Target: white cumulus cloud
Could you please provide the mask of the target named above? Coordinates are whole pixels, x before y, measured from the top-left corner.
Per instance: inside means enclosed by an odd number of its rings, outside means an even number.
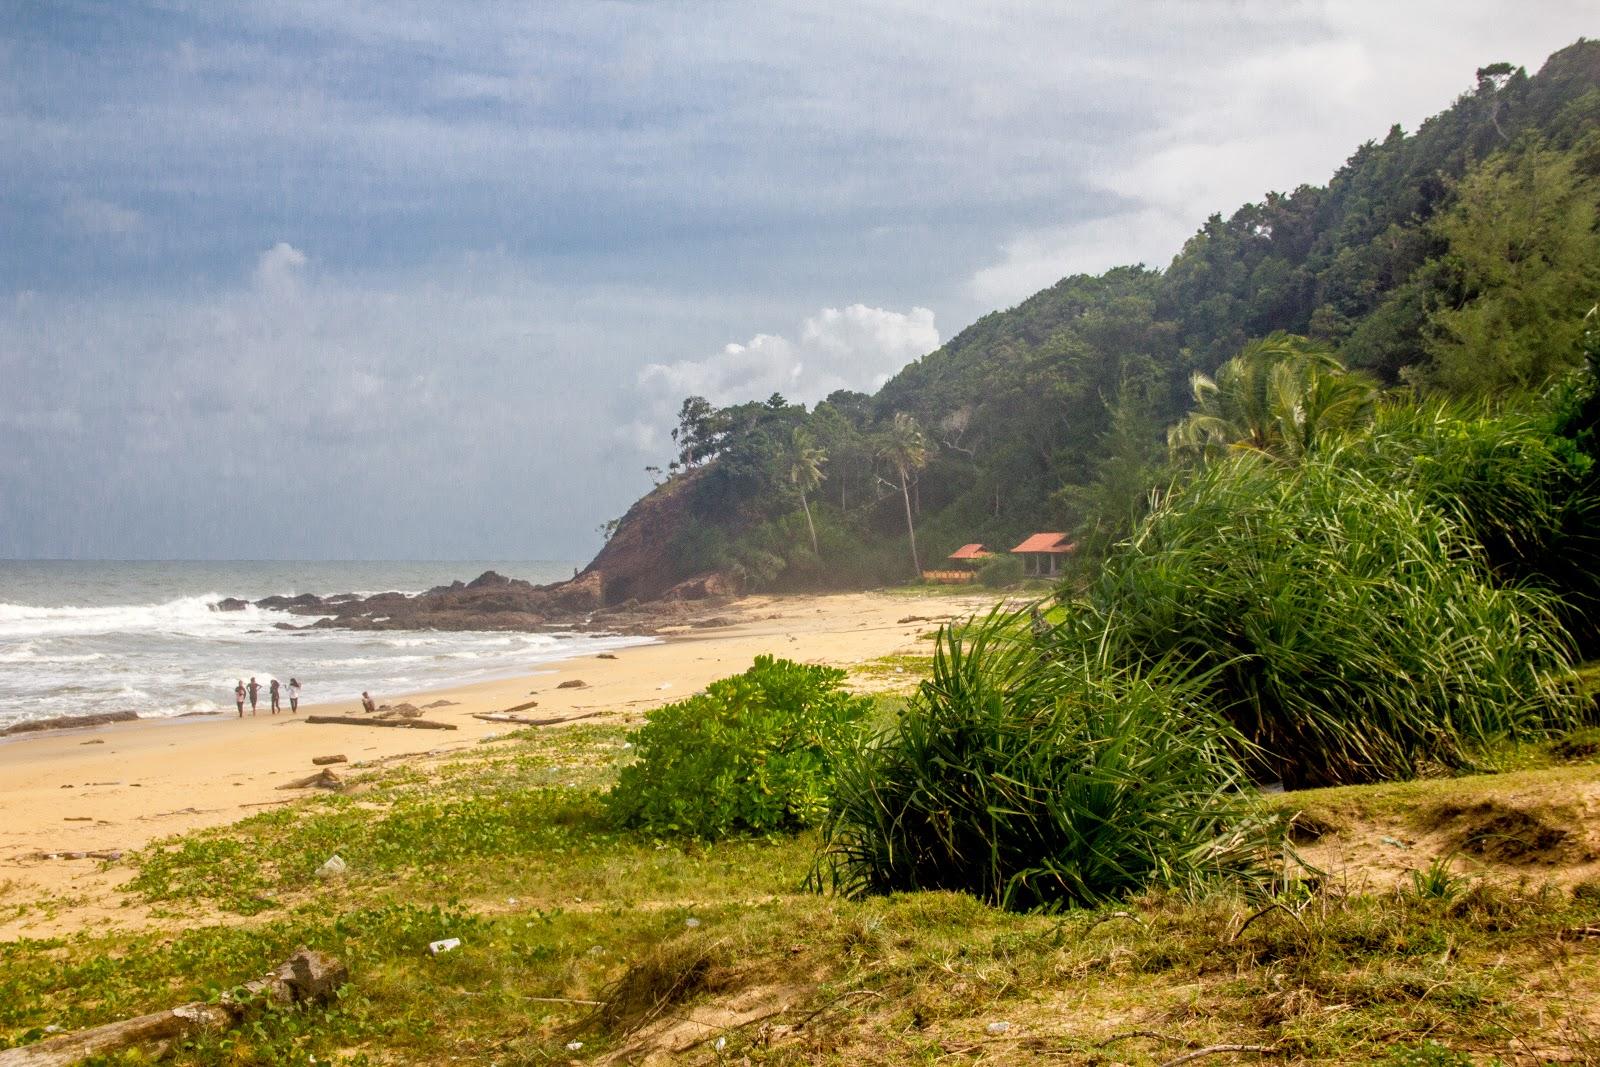
[[[294,290],[300,283],[301,274],[307,262],[305,254],[288,243],[280,241],[259,256],[254,273],[254,281],[260,290],[271,293],[281,293]]]
[[[687,395],[700,395],[719,405],[762,399],[777,391],[793,402],[814,403],[837,389],[874,390],[904,365],[938,347],[940,340],[931,309],[916,307],[905,313],[856,304],[843,308],[825,308],[803,321],[796,340],[780,335],[761,333],[742,343],[729,343],[719,352],[704,359],[649,364],[640,372],[639,383],[647,392],[674,404]]]
[[[718,352],[703,359],[649,364],[638,374],[638,387],[646,395],[646,414],[628,423],[621,435],[642,452],[658,452],[665,446],[666,430],[684,397],[699,394],[718,406],[763,399],[777,392],[792,402],[812,404],[841,389],[873,391],[906,364],[937,348],[941,342],[932,311],[921,306],[902,313],[857,303],[843,308],[824,308],[802,321],[796,337],[761,333],[744,342],[729,342]]]

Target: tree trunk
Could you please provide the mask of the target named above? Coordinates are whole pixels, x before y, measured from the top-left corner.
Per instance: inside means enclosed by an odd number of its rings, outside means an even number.
[[[816,532],[814,527],[805,492],[802,488],[799,492],[807,523],[814,555],[820,556]]]
[[[910,496],[906,472],[902,471],[902,490],[908,527],[908,534],[914,569],[914,579],[920,579],[921,572],[916,543]]]
[[[221,1029],[245,1019],[257,1009],[251,998],[264,997],[279,1004],[316,1003],[330,999],[348,978],[348,970],[342,963],[315,951],[303,948],[266,978],[245,984],[243,1000],[225,996],[220,1003],[197,1002],[5,1050],[0,1050],[0,1067],[68,1067],[91,1057],[108,1056],[134,1047],[164,1044],[199,1031]]]

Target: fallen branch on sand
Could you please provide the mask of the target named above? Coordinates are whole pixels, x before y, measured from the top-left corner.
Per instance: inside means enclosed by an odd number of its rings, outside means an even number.
[[[27,854],[24,858],[34,860],[83,859],[91,859],[109,861],[121,860],[123,853],[121,849],[105,849],[103,850],[60,850],[38,851]]]
[[[499,713],[474,713],[472,717],[484,721],[537,727],[553,725],[596,717],[603,712],[592,712],[580,715],[545,718],[531,718],[504,712]]]
[[[304,721],[313,724],[333,724],[410,729],[456,730],[457,725],[419,719],[376,719],[337,715],[308,715]]]
[[[280,790],[288,790],[310,788],[318,788],[338,791],[344,787],[345,782],[329,769],[325,769],[315,774],[275,787]]]
[[[0,1067],[61,1067],[143,1045],[166,1043],[200,1030],[224,1028],[250,1015],[253,1005],[264,999],[282,1004],[318,1003],[330,999],[348,978],[348,969],[341,962],[314,950],[303,948],[265,977],[244,985],[236,995],[225,995],[219,1003],[199,1001],[0,1052]]]

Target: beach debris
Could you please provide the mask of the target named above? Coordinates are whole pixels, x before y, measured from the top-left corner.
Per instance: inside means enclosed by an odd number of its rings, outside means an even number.
[[[322,766],[339,763],[347,762],[347,757],[342,754],[335,754],[313,757],[311,762],[315,765]]]
[[[684,925],[688,928],[692,929],[697,928],[701,925],[701,921],[697,918],[691,917],[686,919]]]
[[[265,977],[244,984],[236,995],[225,995],[217,1002],[200,1001],[0,1051],[0,1067],[58,1067],[104,1057],[139,1046],[165,1046],[197,1030],[220,1029],[235,1024],[259,1011],[265,1002],[283,1005],[322,1003],[328,1000],[348,981],[348,969],[343,963],[318,951],[302,947]]]
[[[1381,843],[1395,847],[1409,850],[1412,846],[1405,842],[1390,836],[1383,836],[1379,838]]]
[[[536,727],[553,725],[596,717],[604,712],[590,712],[581,715],[561,716],[546,718],[533,718],[506,713],[476,713],[472,717],[483,721]]]
[[[568,689],[587,688],[587,683],[580,679],[571,679],[560,683],[555,687],[558,689]]]
[[[503,713],[513,713],[533,708],[539,706],[539,702],[535,700],[531,700],[503,710]]]
[[[615,654],[607,652],[597,653],[596,659],[612,660],[619,659]]]
[[[985,1028],[987,1033],[991,1035],[999,1035],[1007,1033],[1011,1028],[1011,1023],[1007,1021],[1001,1020],[989,1023]]]
[[[457,702],[444,699],[440,699],[421,706],[425,710],[429,710],[443,707],[456,706]]]
[[[93,817],[87,816],[69,816],[63,817],[63,821],[70,821],[89,822],[94,821]]]
[[[319,773],[276,787],[280,790],[286,790],[312,788],[339,790],[344,787],[345,782],[330,769],[324,768]]]
[[[345,876],[349,869],[348,865],[341,856],[335,853],[315,870],[315,876],[325,880],[339,878]]]
[[[96,726],[122,722],[137,721],[138,715],[132,711],[115,712],[78,715],[69,715],[17,723],[0,730],[0,737],[32,732]]]
[[[105,850],[38,851],[28,854],[25,858],[35,860],[61,860],[90,859],[106,861],[113,861],[120,860],[124,853],[119,849],[103,849]]]
[[[383,718],[372,719],[341,715],[308,715],[304,721],[313,724],[333,724],[378,727],[448,730],[458,730],[457,725],[421,719]]]
[[[422,710],[409,703],[401,703],[393,706],[383,705],[381,717],[388,718],[398,717],[412,719],[419,718],[422,714]]]
[[[454,950],[460,947],[462,943],[460,939],[452,937],[434,941],[429,944],[428,949],[430,955],[437,956]]]
[[[584,1043],[582,1041],[574,1040],[568,1042],[565,1046],[566,1050],[575,1052],[579,1051],[584,1047]]]
[[[80,745],[97,745],[104,744],[105,740],[102,738],[96,738],[80,742]]]

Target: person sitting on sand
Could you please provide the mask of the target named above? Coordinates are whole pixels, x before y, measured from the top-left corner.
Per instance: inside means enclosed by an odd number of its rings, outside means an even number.
[[[291,677],[288,688],[288,693],[291,711],[293,713],[297,713],[301,686],[296,677]]]
[[[238,711],[238,716],[242,719],[243,708],[246,695],[246,690],[242,678],[237,681],[235,689],[236,704]]]
[[[250,703],[253,715],[256,715],[260,687],[255,677],[253,675],[247,687]]]
[[[375,701],[368,692],[363,691],[362,696],[362,706],[364,711],[371,713],[375,713],[378,709]]]
[[[280,711],[280,683],[275,677],[270,682],[269,688],[270,706],[271,713],[275,715]]]

